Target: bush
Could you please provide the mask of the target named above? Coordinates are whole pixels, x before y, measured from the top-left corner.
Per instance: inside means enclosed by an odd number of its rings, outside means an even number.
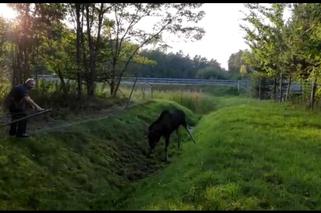
[[[220,70],[213,67],[208,67],[201,69],[197,71],[196,76],[197,78],[212,79],[229,79],[229,73],[228,73],[225,71]]]

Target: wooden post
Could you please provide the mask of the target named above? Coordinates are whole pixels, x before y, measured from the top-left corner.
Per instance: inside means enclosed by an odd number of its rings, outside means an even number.
[[[145,88],[146,87],[142,86],[142,98],[144,101],[145,97]]]
[[[130,95],[128,99],[128,101],[125,107],[125,110],[127,108],[130,102],[133,91],[135,87],[137,80],[137,76],[136,78],[132,88]]]

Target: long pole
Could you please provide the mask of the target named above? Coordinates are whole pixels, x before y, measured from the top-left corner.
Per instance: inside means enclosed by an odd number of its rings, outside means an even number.
[[[52,109],[48,109],[46,110],[40,111],[26,116],[12,121],[8,123],[4,124],[1,125],[0,128],[5,126],[10,125],[17,122],[28,119],[29,118],[37,116],[44,113],[52,111],[50,110]]]

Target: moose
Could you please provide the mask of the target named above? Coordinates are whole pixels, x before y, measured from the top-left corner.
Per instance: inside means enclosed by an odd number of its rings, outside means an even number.
[[[153,152],[153,150],[158,142],[162,136],[165,138],[165,162],[167,162],[168,157],[167,148],[170,142],[170,136],[175,129],[177,134],[178,135],[178,130],[181,124],[184,128],[185,128],[192,139],[192,140],[195,144],[195,141],[192,136],[187,127],[185,114],[182,110],[176,109],[175,109],[171,111],[167,110],[163,110],[157,120],[155,121],[149,126],[148,131],[148,136],[149,148],[150,148],[148,156]],[[180,140],[178,136],[178,139],[178,150],[180,147]]]

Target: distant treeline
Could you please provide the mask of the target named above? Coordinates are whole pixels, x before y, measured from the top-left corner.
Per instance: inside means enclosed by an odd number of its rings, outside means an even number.
[[[188,55],[184,55],[182,51],[175,53],[166,53],[158,49],[156,50],[145,50],[141,52],[141,55],[153,61],[152,63],[144,64],[133,64],[130,69],[129,75],[136,75],[142,77],[157,77],[180,78],[193,78],[216,79],[228,79],[235,78],[239,77],[239,69],[233,67],[236,71],[229,72],[223,68],[221,66],[215,59],[208,60],[207,58],[197,55],[192,58]],[[234,57],[235,53],[230,56]],[[230,62],[229,65],[230,68]]]

